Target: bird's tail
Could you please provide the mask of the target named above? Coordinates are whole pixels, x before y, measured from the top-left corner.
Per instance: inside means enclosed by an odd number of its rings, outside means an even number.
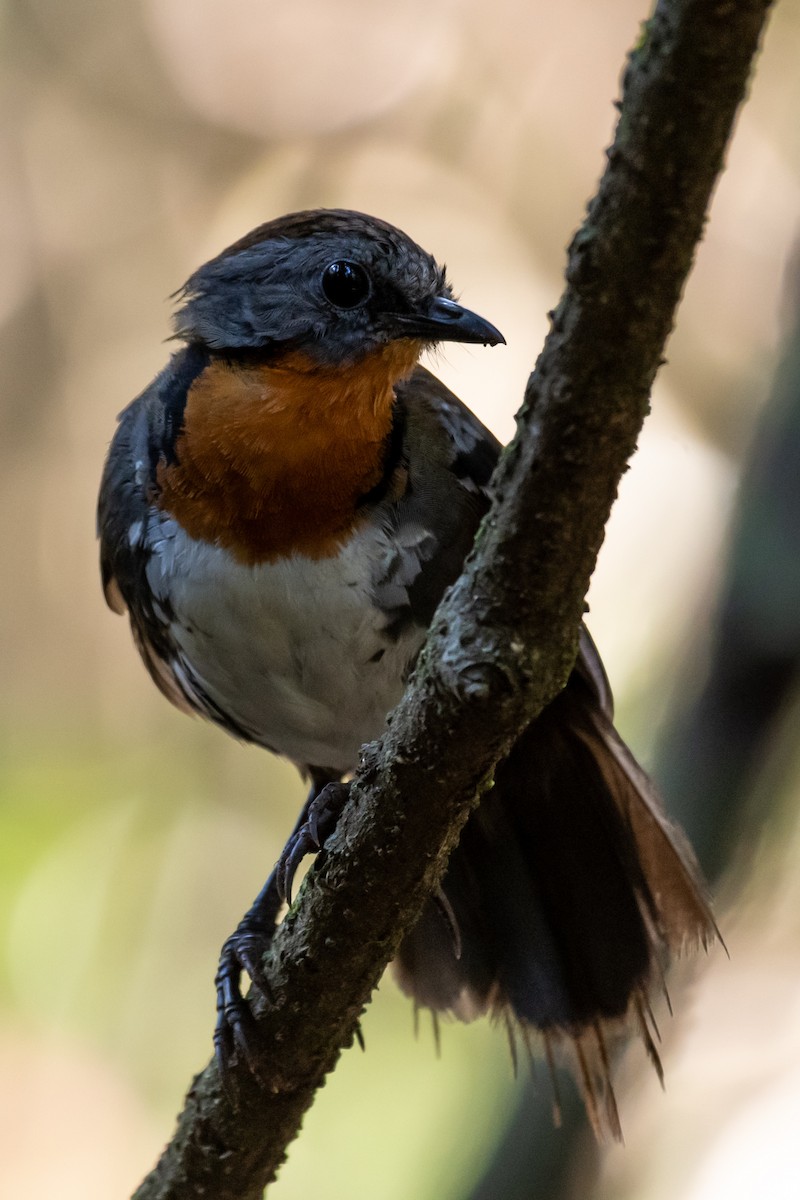
[[[717,932],[693,856],[682,834],[667,822],[653,785],[613,728],[610,691],[597,652],[584,632],[580,658],[566,688],[526,730],[496,771],[494,784],[468,822],[439,892],[402,946],[395,965],[401,986],[420,1005],[467,1020],[486,1012],[502,1017],[528,1041],[533,1030],[542,1035],[549,1063],[566,1055],[574,1069],[596,1132],[621,1136],[610,1076],[610,1050],[622,1032],[637,1030],[660,1076],[650,1001],[654,988],[663,987],[663,971],[670,956],[696,944],[708,945]]]

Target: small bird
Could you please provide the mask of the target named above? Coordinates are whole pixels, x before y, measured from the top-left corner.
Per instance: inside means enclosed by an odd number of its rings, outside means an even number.
[[[310,793],[281,861],[222,952],[217,978],[217,1052],[224,1067],[240,1050],[253,1065],[252,1020],[239,986],[242,969],[268,995],[260,964],[299,856],[329,832],[346,794],[341,781],[357,767],[361,745],[379,736],[411,673],[438,602],[459,573],[490,500],[490,480],[501,446],[464,405],[418,361],[423,349],[447,341],[494,345],[505,341],[495,326],[455,301],[444,269],[409,237],[384,221],[348,210],[315,210],[283,216],[259,227],[197,270],[180,291],[173,329],[183,348],[121,415],[105,466],[97,509],[103,586],[110,608],[128,615],[136,645],[154,681],[172,703],[293,761],[310,783]],[[665,817],[653,786],[614,728],[611,691],[596,648],[583,628],[577,662],[564,690],[520,736],[464,830],[438,893],[402,946],[394,967],[401,986],[419,1005],[466,1020],[486,1012],[544,1040],[549,1062],[557,1049],[571,1058],[595,1125],[620,1133],[609,1073],[608,1039],[630,1026],[638,1030],[659,1073],[649,998],[671,953],[715,937],[714,923],[691,850]]]

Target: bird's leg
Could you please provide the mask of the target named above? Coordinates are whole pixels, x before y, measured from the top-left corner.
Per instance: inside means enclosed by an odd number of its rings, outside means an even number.
[[[256,1077],[260,1077],[254,1018],[241,990],[241,973],[245,970],[257,992],[269,1002],[273,996],[262,966],[263,957],[271,944],[286,891],[302,858],[313,849],[318,849],[335,825],[335,817],[329,818],[327,803],[319,804],[332,784],[331,773],[312,770],[310,790],[294,828],[276,866],[247,912],[223,945],[215,978],[217,1018],[214,1033],[215,1054],[224,1080],[234,1059],[241,1054]]]

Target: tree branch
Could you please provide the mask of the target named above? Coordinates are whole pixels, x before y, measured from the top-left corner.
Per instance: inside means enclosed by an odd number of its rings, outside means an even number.
[[[410,687],[381,740],[367,747],[340,826],[277,933],[266,967],[275,1004],[256,1008],[271,1087],[260,1089],[244,1068],[237,1073],[238,1111],[228,1103],[213,1062],[192,1082],[174,1139],[136,1194],[136,1200],[256,1199],[273,1179],[316,1091],[354,1035],[357,1020],[386,966],[444,872],[448,855],[496,762],[523,728],[562,688],[574,661],[584,600],[612,502],[648,409],[648,399],[768,11],[771,0],[661,0],[627,66],[619,124],[600,189],[570,247],[566,291],[552,317],[552,329],[527,387],[516,436],[502,457],[494,478],[495,499],[464,572],[440,606]]]

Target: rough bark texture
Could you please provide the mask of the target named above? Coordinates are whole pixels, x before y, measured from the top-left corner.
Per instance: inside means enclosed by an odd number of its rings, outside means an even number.
[[[238,1075],[239,1109],[228,1103],[213,1062],[193,1081],[173,1140],[136,1194],[137,1200],[256,1199],[276,1173],[318,1087],[353,1038],[356,1022],[378,980],[444,869],[449,852],[499,757],[521,729],[563,687],[574,659],[585,596],[612,502],[646,414],[649,396],[760,36],[771,0],[661,0],[627,66],[619,124],[600,188],[570,248],[566,292],[552,316],[552,329],[528,385],[516,437],[503,456],[495,478],[495,499],[464,573],[440,606],[414,678],[383,739],[369,747],[336,835],[277,933],[267,967],[276,1003],[258,1014],[270,1087],[261,1090],[243,1069]]]

